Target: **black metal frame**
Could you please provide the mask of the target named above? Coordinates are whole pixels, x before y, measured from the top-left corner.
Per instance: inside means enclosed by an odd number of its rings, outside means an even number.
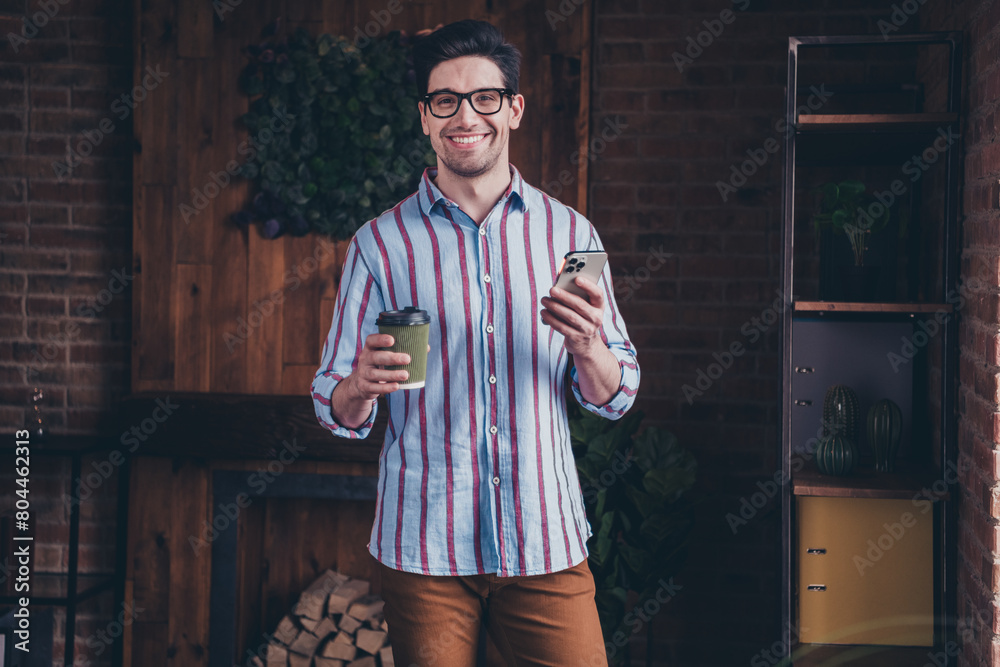
[[[124,461],[117,469],[117,513],[116,517],[115,570],[107,579],[77,593],[78,583],[80,502],[73,503],[70,509],[66,595],[51,597],[31,597],[31,605],[36,606],[64,607],[66,611],[65,634],[67,638],[75,638],[77,605],[109,589],[114,591],[115,609],[120,608],[124,602],[125,592],[127,517],[130,457],[125,454]],[[79,498],[79,488],[73,486],[82,474],[82,459],[88,455],[113,450],[114,440],[103,443],[81,447],[68,447],[37,445],[32,447],[32,455],[39,456],[71,457],[70,490]],[[75,640],[64,641],[64,667],[72,667],[75,659]],[[111,656],[113,667],[121,667],[123,659],[123,644],[119,641],[113,644]],[[20,596],[0,596],[0,606],[16,604]]]
[[[780,331],[781,369],[781,462],[784,479],[793,479],[791,467],[791,417],[793,288],[796,132],[790,130],[786,139],[783,174],[781,283],[785,300]],[[953,124],[960,128],[962,51],[962,35],[959,31],[899,35],[825,36],[789,37],[785,119],[790,129],[797,126],[798,48],[837,46],[923,45],[938,44],[949,46],[948,112],[960,116]],[[939,648],[954,638],[954,614],[956,609],[957,557],[957,537],[951,537],[957,529],[957,503],[950,495],[936,512],[935,567],[935,645]],[[957,418],[955,411],[955,400],[958,353],[957,317],[952,316],[942,332],[943,347],[941,381],[941,466],[956,465]],[[943,226],[943,295],[957,284],[959,276],[958,227],[962,147],[960,142],[947,152],[944,210],[947,218]],[[792,483],[782,486],[781,573],[781,638],[788,650],[787,664],[792,665],[791,655],[798,640],[792,636],[794,585],[792,523]]]

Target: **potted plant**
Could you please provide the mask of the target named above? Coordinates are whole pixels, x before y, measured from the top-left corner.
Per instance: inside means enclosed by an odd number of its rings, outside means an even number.
[[[694,523],[694,504],[689,493],[694,484],[697,466],[694,456],[680,445],[672,433],[662,428],[648,427],[636,434],[644,415],[638,409],[614,422],[591,414],[572,401],[568,403],[571,439],[587,514],[594,533],[588,542],[589,564],[595,579],[597,607],[609,660],[618,665],[626,655],[629,641],[634,634],[645,628],[649,647],[654,636],[650,628],[655,616],[648,607],[667,604],[677,588],[671,581],[684,559],[688,535]],[[638,593],[636,604],[645,610],[649,622],[637,623],[634,608],[625,604],[629,590]]]
[[[842,268],[842,275],[847,300],[870,301],[875,295],[880,266],[865,265],[865,254],[870,236],[888,225],[890,210],[867,191],[864,183],[856,180],[846,180],[838,183],[830,182],[820,187],[821,196],[817,212],[811,218],[817,230],[826,225],[845,234],[850,244],[854,264]]]

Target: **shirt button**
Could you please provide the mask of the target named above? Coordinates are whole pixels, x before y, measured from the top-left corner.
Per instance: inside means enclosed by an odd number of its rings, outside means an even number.
[[[497,426],[494,425],[490,427],[490,432],[491,434],[495,434],[499,431],[498,430]]]
[[[489,381],[491,384],[495,384],[496,382],[496,378],[493,374],[489,377]]]
[[[500,478],[498,477],[494,477],[492,480],[492,481],[495,486],[499,486],[500,482]]]
[[[488,274],[484,276],[484,280],[486,283],[490,283],[491,282],[491,278]]]
[[[479,229],[479,233],[481,236],[485,236],[486,235],[486,231],[484,227],[480,227]]]
[[[492,324],[488,324],[490,325],[487,325],[486,330],[487,333],[492,333],[494,330],[494,328]]]

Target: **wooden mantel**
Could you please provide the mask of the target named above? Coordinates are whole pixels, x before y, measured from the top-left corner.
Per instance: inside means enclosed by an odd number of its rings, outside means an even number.
[[[124,443],[138,455],[205,458],[220,462],[226,460],[270,460],[290,441],[296,446],[296,458],[305,461],[368,463],[377,462],[382,445],[385,428],[385,410],[381,411],[369,436],[363,440],[350,440],[334,436],[319,424],[309,396],[272,396],[223,394],[176,393],[132,395],[120,403],[118,413],[112,418],[116,425],[128,424],[137,429],[138,438],[130,438]]]

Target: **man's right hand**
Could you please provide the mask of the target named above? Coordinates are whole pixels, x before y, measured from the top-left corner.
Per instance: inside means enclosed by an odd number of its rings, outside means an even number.
[[[394,342],[393,336],[386,334],[371,334],[366,338],[364,346],[359,356],[356,370],[336,386],[331,397],[331,411],[336,422],[348,428],[356,428],[366,421],[371,413],[373,402],[381,395],[391,393],[399,389],[399,383],[407,380],[408,372],[404,370],[384,370],[384,366],[409,364],[410,358],[409,354],[391,352],[386,349],[392,346]]]

